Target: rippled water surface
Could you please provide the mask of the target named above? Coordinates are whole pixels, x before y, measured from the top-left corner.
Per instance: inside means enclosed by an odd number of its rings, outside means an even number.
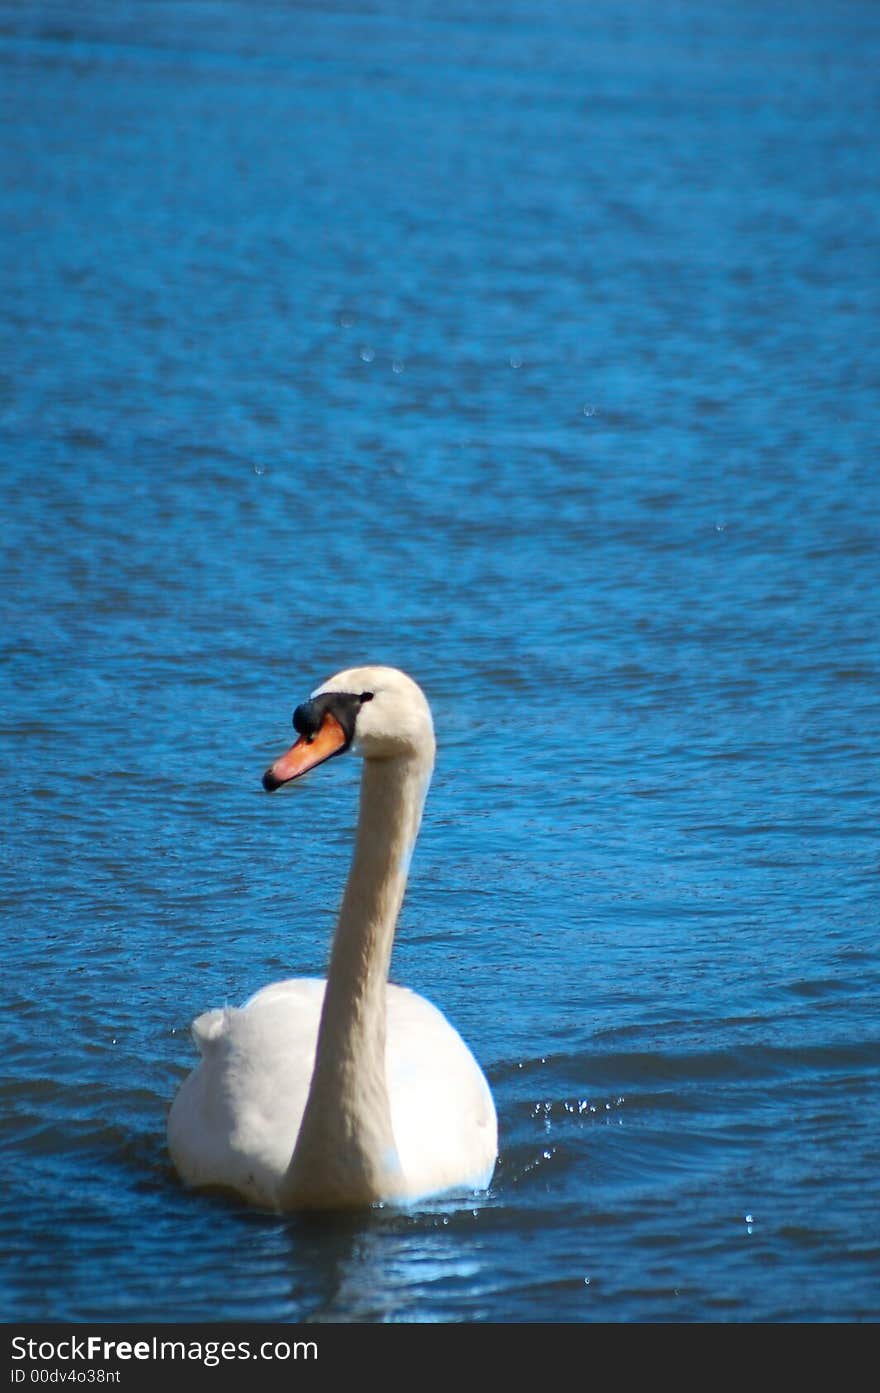
[[[0,386],[4,1000],[2,1248],[5,1319],[433,1321],[874,1320],[880,1316],[878,830],[878,400],[880,352],[877,7],[869,3],[495,4],[97,3],[0,5],[3,214]],[[484,1063],[498,1103],[502,1152],[490,1194],[309,1225],[181,1191],[164,1150],[165,1110],[193,1058],[188,1021],[283,975],[323,972],[355,814],[357,763],[340,760],[274,800],[259,790],[261,770],[286,745],[292,708],[328,673],[368,658],[407,667],[433,704],[441,751],[394,956],[393,976],[439,1003]]]

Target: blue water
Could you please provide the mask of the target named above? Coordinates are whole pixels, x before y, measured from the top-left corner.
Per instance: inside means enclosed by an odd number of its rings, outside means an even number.
[[[59,3],[0,4],[2,643],[3,1186],[0,1215],[5,1320],[746,1321],[876,1320],[880,1315],[880,1045],[878,915],[880,212],[880,10],[872,3],[407,3]],[[265,797],[259,775],[287,743],[292,708],[332,671],[369,659],[407,667],[430,695],[441,749],[394,956],[393,978],[429,995],[458,1026],[488,1073],[499,1109],[501,1156],[490,1194],[308,1226],[181,1190],[164,1150],[165,1111],[193,1058],[188,1021],[284,975],[323,973],[355,815],[357,762],[337,760],[282,796]]]

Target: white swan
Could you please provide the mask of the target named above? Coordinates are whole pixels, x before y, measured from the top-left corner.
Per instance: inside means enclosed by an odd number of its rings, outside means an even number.
[[[393,938],[434,759],[434,733],[429,705],[415,681],[394,668],[371,666],[343,671],[322,685],[293,715],[300,738],[263,776],[269,792],[353,745],[364,757],[355,851],[335,931],[327,981],[303,978],[278,982],[259,991],[242,1007],[211,1010],[194,1021],[193,1034],[202,1058],[176,1095],[168,1120],[168,1148],[179,1175],[188,1185],[229,1189],[253,1204],[276,1210],[361,1207],[379,1201],[406,1202],[446,1192],[484,1189],[492,1179],[497,1149],[497,1117],[488,1083],[462,1038],[426,999],[387,982]]]

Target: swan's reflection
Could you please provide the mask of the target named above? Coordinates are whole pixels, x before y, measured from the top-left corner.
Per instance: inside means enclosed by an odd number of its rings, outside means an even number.
[[[309,1322],[392,1322],[401,1318],[441,1322],[460,1317],[462,1289],[474,1294],[489,1283],[489,1266],[480,1244],[466,1240],[468,1232],[476,1229],[482,1197],[475,1196],[470,1208],[459,1198],[411,1212],[375,1208],[362,1215],[289,1219],[286,1227],[292,1270],[290,1301],[294,1320]]]

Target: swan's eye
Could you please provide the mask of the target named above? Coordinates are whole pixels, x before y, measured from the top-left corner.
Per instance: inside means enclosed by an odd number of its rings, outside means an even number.
[[[359,697],[361,704],[371,701],[374,697],[374,693],[370,692],[362,692]]]

